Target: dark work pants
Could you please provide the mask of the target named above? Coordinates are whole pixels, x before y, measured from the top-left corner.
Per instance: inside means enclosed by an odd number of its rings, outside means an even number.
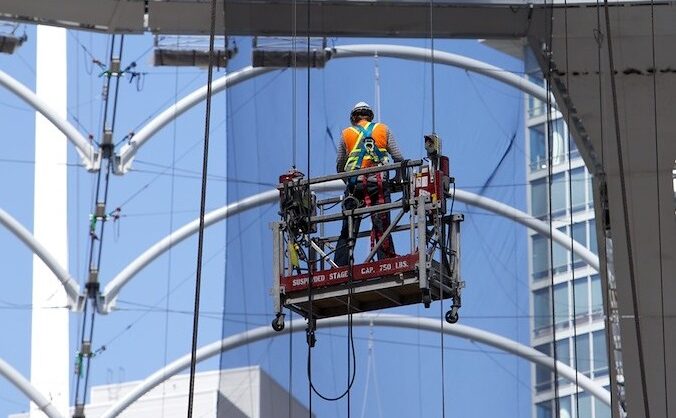
[[[349,198],[344,201],[344,212],[347,215],[349,211],[358,207],[377,205],[379,201],[383,203],[390,203],[390,196],[389,185],[386,180],[382,182],[382,192],[379,191],[379,186],[377,181],[368,181],[366,182],[358,181],[355,185],[348,185],[345,194],[346,198],[351,195],[355,199]],[[334,261],[338,266],[345,266],[349,264],[349,224],[347,216],[343,220],[341,232],[337,245]],[[372,226],[371,243],[371,248],[376,244],[390,224],[390,216],[389,212],[375,213],[371,215]],[[380,248],[378,249],[377,254],[379,260],[397,256],[396,255],[391,234],[384,241]],[[358,233],[361,220],[359,216],[353,216],[353,236],[355,240]]]

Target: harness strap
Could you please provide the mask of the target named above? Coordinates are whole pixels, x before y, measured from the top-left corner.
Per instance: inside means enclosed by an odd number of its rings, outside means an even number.
[[[365,157],[377,163],[382,163],[386,157],[386,149],[381,149],[376,146],[373,140],[372,135],[377,123],[369,122],[365,128],[360,125],[356,125],[351,127],[354,131],[358,133],[357,141],[350,152],[344,168],[346,172],[361,169]]]

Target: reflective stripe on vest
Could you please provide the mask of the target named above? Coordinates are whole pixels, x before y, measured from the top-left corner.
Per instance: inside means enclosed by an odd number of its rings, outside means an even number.
[[[385,164],[387,149],[377,147],[372,136],[374,129],[379,124],[370,122],[364,127],[357,125],[349,127],[359,134],[354,146],[350,152],[344,168],[345,171],[351,171],[360,169],[365,159],[371,160],[375,164]]]

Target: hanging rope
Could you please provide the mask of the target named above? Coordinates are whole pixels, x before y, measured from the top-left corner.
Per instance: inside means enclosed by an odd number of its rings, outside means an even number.
[[[661,196],[659,183],[660,179],[660,154],[658,134],[657,105],[657,82],[656,78],[658,72],[656,62],[655,35],[655,27],[654,0],[651,0],[651,46],[652,64],[653,104],[654,108],[653,115],[653,121],[655,149],[655,183],[657,198],[657,219],[658,243],[660,253],[662,249],[662,240],[661,213],[660,209],[661,205]],[[662,350],[663,370],[667,371],[666,356],[665,322],[664,299],[664,284],[663,257],[660,256],[658,265],[660,281],[660,301],[661,313],[660,317],[662,337]],[[669,399],[665,395],[665,415],[669,417]],[[664,394],[668,393],[667,388],[667,372],[664,373]]]
[[[567,115],[566,125],[568,154],[567,152],[568,164],[568,189],[569,203],[568,210],[569,214],[570,236],[570,248],[573,248],[574,243],[573,228],[573,193],[571,138],[570,132],[571,112],[569,111]],[[573,344],[573,367],[578,372],[578,357],[577,342],[578,338],[577,323],[577,302],[575,284],[575,254],[571,251],[570,255],[571,269],[572,306]],[[569,39],[568,32],[568,7],[567,0],[564,0],[564,7],[565,57],[566,87],[568,90],[568,95],[572,96],[570,80],[569,55],[568,43]],[[576,416],[580,417],[580,406],[579,395],[580,395],[578,374],[576,372],[574,381],[575,389],[574,393],[576,409]],[[570,359],[570,353],[564,358]]]
[[[614,124],[617,154],[623,213],[625,217],[629,216],[627,201],[627,196],[624,167],[623,149],[622,146],[618,104],[611,30],[608,1],[604,0],[605,22],[607,42],[609,66],[609,75],[611,86]],[[626,240],[627,258],[631,288],[632,300],[632,309],[634,313],[634,325],[636,333],[639,362],[644,409],[645,418],[650,418],[650,410],[646,379],[645,378],[645,363],[642,337],[638,306],[638,291],[635,272],[631,231],[629,222],[623,222]]]
[[[201,195],[198,237],[197,261],[195,287],[193,323],[191,353],[188,405],[187,417],[192,418],[193,411],[194,391],[196,364],[197,339],[198,335],[201,281],[204,233],[206,205],[206,194],[208,167],[209,133],[211,106],[214,51],[216,14],[216,0],[212,0],[211,5],[211,13],[209,47],[209,59],[207,79],[207,87],[205,121],[204,150],[203,154]]]
[[[548,215],[549,235],[552,236],[553,232],[553,209],[552,205],[553,175],[553,164],[554,160],[553,151],[553,132],[552,117],[553,107],[551,99],[553,63],[552,54],[551,50],[553,41],[553,7],[550,2],[548,13],[544,14],[545,22],[544,22],[547,33],[547,47],[546,53],[547,66],[545,78],[547,86],[546,117],[547,142],[548,164]],[[556,324],[556,313],[554,291],[554,271],[553,242],[550,238],[549,243],[549,267],[550,289],[551,318],[552,340],[552,348],[554,363],[554,399],[555,417],[560,418],[559,376],[558,369],[558,358]],[[545,9],[547,12],[547,5],[545,0]]]

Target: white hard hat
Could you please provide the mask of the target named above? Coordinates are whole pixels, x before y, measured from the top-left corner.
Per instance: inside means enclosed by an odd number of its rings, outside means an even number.
[[[363,101],[359,101],[361,102],[356,103],[350,113],[350,119],[352,123],[356,123],[358,116],[365,115],[373,119],[374,113],[372,109],[369,104]]]
[[[363,101],[360,101],[354,105],[352,111],[355,112],[353,111],[364,109],[364,110],[367,109],[371,110],[371,108],[369,104]]]

